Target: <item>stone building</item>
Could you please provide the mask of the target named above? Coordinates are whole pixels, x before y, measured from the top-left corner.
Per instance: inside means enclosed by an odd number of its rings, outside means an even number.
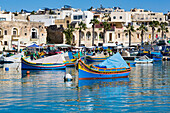
[[[9,49],[10,50],[15,46],[24,46],[29,45],[33,43],[40,44],[46,44],[46,37],[47,35],[46,30],[44,26],[44,23],[36,22],[31,22],[13,21],[0,21],[0,50],[2,50],[5,46],[5,49]]]

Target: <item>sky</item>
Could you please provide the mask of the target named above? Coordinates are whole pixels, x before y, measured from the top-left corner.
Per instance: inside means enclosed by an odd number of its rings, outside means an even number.
[[[30,11],[41,9],[45,8],[43,7],[54,8],[60,8],[64,6],[65,5],[69,5],[73,7],[74,8],[78,8],[84,10],[86,10],[92,6],[95,8],[99,8],[102,3],[102,6],[107,8],[110,7],[120,7],[125,10],[128,11],[132,8],[139,8],[149,10],[156,12],[160,12],[167,13],[169,10],[170,12],[170,0],[0,0],[0,6],[2,10],[13,11],[13,12],[17,11],[21,11],[21,9],[24,9]]]

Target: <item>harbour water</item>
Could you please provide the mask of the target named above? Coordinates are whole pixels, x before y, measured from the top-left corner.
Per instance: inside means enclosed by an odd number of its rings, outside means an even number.
[[[1,65],[0,72],[0,113],[22,113],[28,111],[31,113],[38,112],[77,112],[136,112],[169,112],[170,110],[170,62],[160,62],[155,62],[152,64],[137,65],[133,67],[131,72],[128,78],[117,79],[91,80],[84,80],[78,81],[78,71],[74,68],[67,68],[66,71],[55,70],[51,71],[30,71],[30,74],[26,74],[26,71],[20,71],[20,64],[9,64]],[[64,82],[63,76],[67,73],[69,73],[74,77],[73,81],[68,82]],[[9,67],[9,71],[5,71],[5,67]]]

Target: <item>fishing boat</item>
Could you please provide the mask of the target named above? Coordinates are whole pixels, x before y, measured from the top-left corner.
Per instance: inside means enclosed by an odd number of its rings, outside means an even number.
[[[104,61],[108,58],[110,57],[108,56],[106,56],[102,55],[104,56],[98,55],[94,55],[96,56],[86,56],[86,60],[92,62],[100,62]]]
[[[0,63],[21,63],[21,57],[24,56],[24,53],[18,53],[18,54],[7,57],[2,55],[4,54],[0,55]]]
[[[22,63],[21,68],[22,66],[22,70],[53,70],[60,69],[64,69],[66,68],[66,64],[63,63],[64,59],[62,55],[61,54],[59,55],[55,55],[43,58],[36,60],[30,61],[25,58],[21,58]]]
[[[80,80],[99,79],[103,79],[118,78],[124,78],[128,77],[129,74],[131,70],[130,64],[127,64],[119,53],[116,53],[116,54],[112,56],[103,62],[97,65],[87,65],[80,59],[78,62],[79,79]]]
[[[154,61],[161,61],[163,57],[163,55],[159,52],[151,52],[151,57],[152,57]]]
[[[77,59],[78,58],[74,58],[72,54],[72,52],[68,52],[64,53],[64,59],[65,57],[64,65],[65,63],[67,67],[71,67],[76,65]]]
[[[135,61],[133,61],[137,63],[135,64],[144,64],[153,63],[153,59],[151,59],[145,55],[139,58],[135,58]]]

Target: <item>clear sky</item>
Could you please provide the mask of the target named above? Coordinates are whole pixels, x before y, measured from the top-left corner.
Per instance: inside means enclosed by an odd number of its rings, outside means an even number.
[[[73,7],[74,8],[79,8],[83,10],[86,10],[92,6],[96,8],[101,6],[99,5],[102,4],[104,8],[105,7],[120,7],[125,10],[128,11],[132,8],[138,8],[150,10],[156,12],[161,12],[168,13],[166,12],[170,11],[170,0],[0,0],[0,5],[1,9],[9,11],[20,11],[21,9],[25,9],[30,11],[35,10],[41,9],[45,7],[52,8],[60,8],[65,5],[69,5]]]

